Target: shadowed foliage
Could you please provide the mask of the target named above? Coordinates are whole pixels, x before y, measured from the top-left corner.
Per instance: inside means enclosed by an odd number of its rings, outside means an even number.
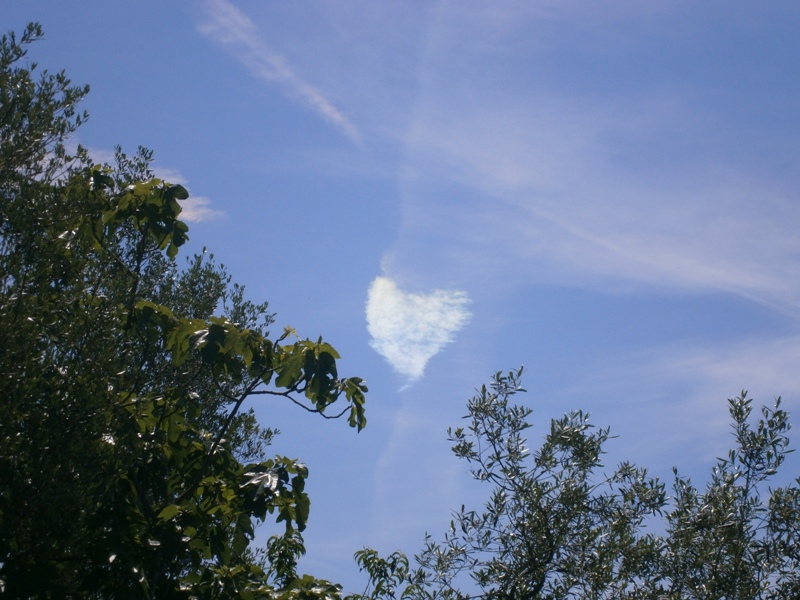
[[[265,455],[274,430],[262,428],[243,406],[245,399],[270,395],[329,418],[343,416],[359,431],[365,424],[363,380],[337,376],[337,351],[325,342],[298,338],[291,328],[272,338],[267,330],[273,320],[266,303],[253,304],[210,254],[195,255],[180,269],[175,258],[188,237],[188,226],[180,220],[181,202],[189,196],[184,188],[156,178],[150,168],[152,153],[143,149],[128,157],[118,148],[114,165],[96,165],[84,148],[69,152],[64,142],[87,117],[76,109],[89,88],[73,86],[63,73],[51,74],[26,61],[27,47],[43,34],[34,23],[18,38],[12,33],[0,39],[0,322],[3,332],[0,359],[0,589],[5,597],[100,598],[194,598],[325,597],[338,594],[338,586],[295,573],[311,502],[304,490],[308,469],[295,459]],[[255,524],[271,517],[282,525],[261,554],[250,549]]]

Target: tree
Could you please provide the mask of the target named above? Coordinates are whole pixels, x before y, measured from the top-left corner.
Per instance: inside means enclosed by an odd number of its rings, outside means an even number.
[[[371,578],[365,593],[354,598],[490,598],[513,599],[567,598],[728,599],[795,598],[800,594],[800,479],[785,487],[765,488],[788,454],[788,417],[777,399],[774,408],[764,408],[755,428],[749,424],[753,402],[745,394],[728,402],[737,446],[716,466],[704,492],[676,472],[671,499],[663,483],[628,463],[622,463],[609,475],[601,474],[603,447],[609,438],[609,429],[594,430],[585,414],[577,411],[553,420],[540,448],[531,453],[524,436],[532,409],[510,402],[521,391],[521,370],[504,375],[499,373],[468,402],[469,426],[449,431],[455,454],[472,465],[472,477],[493,487],[482,511],[459,509],[442,543],[429,537],[413,568],[400,552],[383,559],[369,548],[356,553],[356,561]]]
[[[780,408],[780,397],[773,408],[763,407],[754,428],[749,422],[752,411],[752,400],[743,392],[739,397],[728,401],[736,445],[725,458],[720,458],[703,493],[675,470],[672,502],[665,514],[667,533],[661,543],[659,564],[662,581],[655,589],[667,591],[666,598],[694,598],[779,599],[800,597],[800,477],[787,486],[769,487],[789,452],[787,433],[790,427],[787,413]]]
[[[255,598],[326,597],[338,595],[338,586],[295,573],[310,504],[304,489],[308,469],[298,460],[264,455],[274,430],[261,428],[251,412],[240,411],[245,400],[261,394],[281,398],[328,418],[346,416],[351,427],[363,429],[366,386],[361,379],[338,377],[335,349],[325,342],[298,338],[291,328],[272,339],[267,328],[274,321],[265,304],[253,304],[210,255],[196,256],[181,270],[174,259],[188,238],[188,227],[179,218],[186,189],[155,178],[150,168],[152,153],[143,149],[131,158],[118,149],[114,166],[96,164],[82,147],[69,154],[64,142],[88,116],[75,108],[89,89],[72,86],[65,74],[36,73],[37,65],[20,66],[29,45],[43,35],[34,23],[18,38],[12,33],[0,38],[0,324],[4,333],[0,353],[0,593],[8,597]],[[260,557],[249,548],[255,524],[269,515],[282,525]],[[344,405],[333,415],[331,404]]]

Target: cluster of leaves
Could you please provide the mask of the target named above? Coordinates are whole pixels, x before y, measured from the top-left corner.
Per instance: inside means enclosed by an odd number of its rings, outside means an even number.
[[[524,437],[531,409],[510,403],[513,396],[522,391],[519,372],[497,373],[489,387],[484,386],[468,404],[470,425],[449,431],[455,454],[470,463],[473,478],[493,486],[483,511],[459,509],[441,543],[428,538],[412,569],[406,557],[398,552],[384,559],[368,548],[356,554],[356,561],[371,578],[364,594],[351,598],[465,599],[469,598],[534,599],[554,598],[721,599],[783,599],[800,597],[800,478],[785,487],[766,488],[787,456],[789,422],[777,399],[774,408],[764,407],[755,428],[751,424],[752,401],[744,393],[728,402],[737,446],[716,465],[703,492],[676,471],[671,498],[664,483],[626,462],[609,475],[601,473],[603,448],[609,437],[608,429],[595,430],[581,411],[553,420],[540,448],[531,453]]]
[[[153,155],[143,148],[132,158],[118,150],[115,166],[96,165],[83,148],[69,154],[63,142],[87,117],[75,108],[89,90],[73,86],[64,74],[36,73],[37,65],[20,66],[28,45],[42,35],[34,23],[18,39],[12,33],[0,38],[0,324],[4,332],[0,352],[0,592],[8,597],[269,598],[325,598],[338,595],[338,586],[295,573],[310,504],[305,488],[307,468],[295,459],[264,456],[274,431],[260,428],[252,411],[242,411],[244,401],[257,395],[283,398],[328,418],[346,415],[352,428],[363,429],[366,385],[360,378],[339,378],[336,351],[327,342],[298,339],[291,328],[272,340],[266,328],[274,321],[265,304],[253,304],[210,255],[195,256],[183,270],[173,260],[188,237],[179,201],[188,197],[187,190],[154,177],[149,166]],[[261,558],[249,549],[256,523],[271,515],[281,526]],[[333,415],[329,407],[338,401],[344,407]]]

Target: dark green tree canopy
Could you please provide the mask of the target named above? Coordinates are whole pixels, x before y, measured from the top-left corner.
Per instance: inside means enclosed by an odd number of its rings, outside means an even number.
[[[180,201],[189,196],[183,187],[155,178],[149,167],[153,155],[145,149],[130,157],[118,149],[114,165],[97,165],[83,148],[68,153],[65,140],[87,117],[76,110],[89,88],[73,86],[63,73],[51,74],[25,61],[28,46],[43,35],[33,24],[18,39],[13,33],[0,38],[0,324],[4,333],[0,349],[0,588],[6,597],[99,598],[319,597],[338,594],[338,587],[295,572],[311,502],[304,490],[308,469],[296,459],[265,456],[273,430],[263,429],[242,405],[247,398],[267,395],[296,403],[324,417],[344,416],[354,429],[364,428],[364,381],[337,375],[337,351],[326,342],[299,338],[289,327],[277,338],[267,331],[273,320],[266,303],[253,304],[210,255],[195,256],[181,269],[174,258],[188,238],[188,227],[180,219]],[[255,524],[270,517],[282,524],[260,558],[249,547]]]

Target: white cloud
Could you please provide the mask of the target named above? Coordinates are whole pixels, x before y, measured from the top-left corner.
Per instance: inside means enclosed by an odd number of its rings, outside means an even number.
[[[213,209],[210,207],[211,201],[208,197],[191,195],[187,200],[179,201],[182,210],[180,216],[181,219],[188,222],[197,223],[212,220],[224,216],[224,211]],[[187,187],[187,180],[180,171],[159,166],[154,166],[154,172],[155,176],[173,185],[178,184]]]
[[[190,222],[198,222],[211,220],[223,216],[224,212],[210,208],[211,201],[207,198],[199,196],[193,196],[186,200],[180,202],[182,211],[180,216],[182,220]]]
[[[188,184],[187,180],[182,173],[177,170],[158,166],[154,166],[153,168],[155,176],[160,179],[174,185],[177,184],[185,186]]]
[[[284,57],[272,51],[263,41],[254,23],[242,12],[226,0],[208,0],[205,5],[208,21],[198,26],[199,31],[224,47],[238,60],[247,67],[253,76],[262,80],[281,84],[287,93],[298,98],[310,108],[335,126],[352,140],[356,142],[360,142],[360,134],[356,126],[315,87],[298,76],[289,65]]]
[[[181,219],[188,222],[197,223],[214,219],[224,216],[226,212],[211,208],[211,201],[208,197],[190,195],[189,199],[179,202],[182,209],[180,216]],[[188,188],[187,178],[179,170],[158,165],[151,165],[152,170],[155,177],[173,185],[182,185]],[[96,163],[101,164],[112,165],[116,164],[115,152],[107,149],[89,148],[89,154]]]
[[[414,381],[423,375],[427,362],[447,344],[452,341],[454,336],[468,321],[471,315],[466,307],[470,300],[464,291],[436,290],[428,294],[406,293],[399,289],[393,280],[386,277],[377,277],[369,288],[366,312],[368,330],[372,338],[370,344],[379,353],[386,358],[396,371]]]

